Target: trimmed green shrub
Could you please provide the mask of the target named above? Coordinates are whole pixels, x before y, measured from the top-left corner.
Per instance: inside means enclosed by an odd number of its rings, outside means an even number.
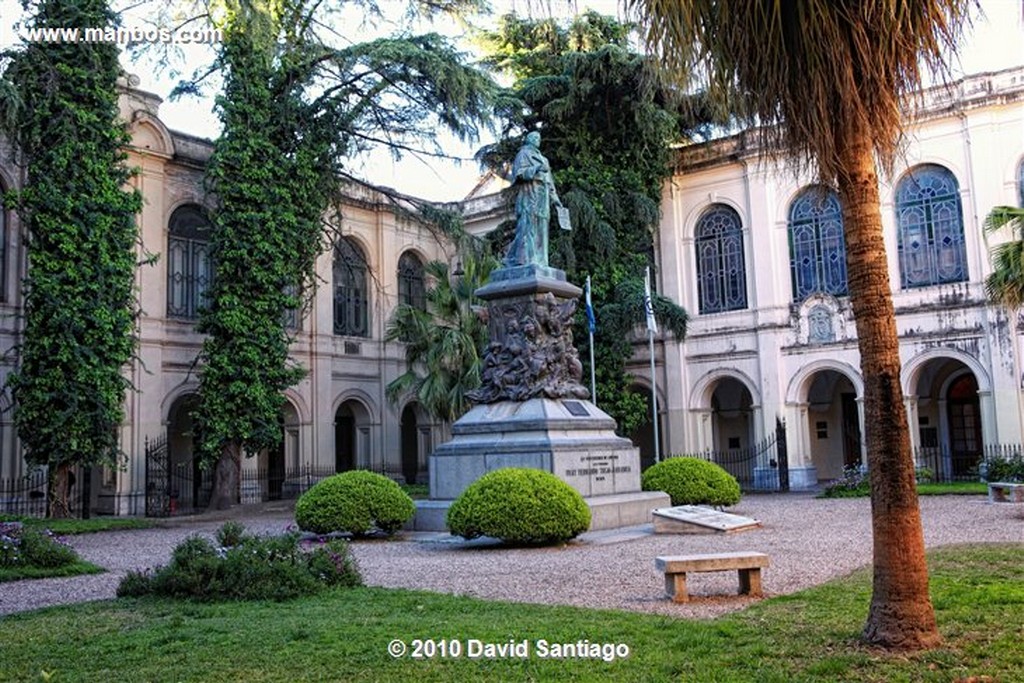
[[[356,586],[362,583],[360,573],[345,541],[336,539],[323,543],[300,542],[298,534],[292,533],[274,537],[263,537],[246,534],[243,526],[231,521],[217,532],[218,541],[229,540],[231,545],[217,547],[208,539],[197,536],[188,538],[174,549],[170,563],[151,572],[131,571],[122,580],[117,589],[118,597],[156,595],[205,601],[232,600],[284,600],[315,593],[327,586]]]
[[[411,499],[396,482],[382,475],[364,470],[354,470],[334,475],[317,483],[300,497],[295,507],[295,520],[300,529],[318,534],[337,532],[349,532],[356,536],[362,536],[376,529],[390,535],[401,528],[414,515],[415,507]]]
[[[470,539],[482,536],[494,537],[510,543],[531,545],[564,542],[588,530],[592,515],[581,495],[569,485],[551,473],[542,470],[523,468],[506,468],[487,473],[471,485],[453,502],[448,511],[446,522],[452,534]]]
[[[697,458],[687,457],[671,457],[650,467],[642,473],[641,479],[642,489],[646,491],[663,491],[670,496],[672,505],[697,505],[728,506],[737,504],[740,499],[740,488],[735,478],[717,464]]]

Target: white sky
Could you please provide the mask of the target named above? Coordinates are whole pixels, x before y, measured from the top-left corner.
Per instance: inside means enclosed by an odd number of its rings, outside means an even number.
[[[423,198],[444,201],[461,199],[472,189],[480,172],[472,157],[476,149],[491,138],[479,142],[466,145],[453,140],[445,146],[464,160],[461,164],[435,159],[425,161],[407,156],[396,164],[387,153],[377,153],[355,161],[350,168],[351,172],[378,184],[392,187],[402,192]],[[1024,0],[980,0],[985,16],[976,20],[972,31],[961,47],[960,63],[954,72],[966,74],[998,70],[1024,64]],[[161,117],[170,128],[199,136],[214,137],[219,124],[211,110],[212,98],[205,100],[187,98],[175,102],[165,101],[161,108]],[[495,18],[512,8],[523,14],[545,14],[549,9],[559,15],[571,14],[573,9],[593,8],[606,14],[620,14],[616,0],[579,0],[575,3],[568,0],[491,0]],[[166,98],[176,82],[166,76],[158,76],[153,68],[140,64],[133,64],[123,57],[124,68],[140,77],[140,87]],[[23,14],[19,0],[0,0],[0,50],[18,43],[13,25]],[[444,33],[458,41],[462,31],[452,23],[441,22],[423,29]],[[378,36],[382,31],[345,25],[354,42]],[[200,48],[190,56],[194,64],[203,63],[204,57]],[[382,7],[392,3],[396,8],[405,4],[396,0],[381,0]],[[124,21],[126,28],[135,25],[130,18]],[[192,67],[182,68],[184,74],[191,74]],[[469,52],[472,46],[464,43],[462,49]]]

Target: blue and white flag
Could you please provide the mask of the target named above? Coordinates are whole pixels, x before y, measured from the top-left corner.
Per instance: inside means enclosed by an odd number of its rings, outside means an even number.
[[[588,328],[591,335],[596,331],[596,321],[593,309],[591,295],[591,279],[589,274],[586,279],[585,288],[585,310],[588,323]]]
[[[650,278],[650,271],[648,266],[645,271],[644,309],[645,310],[647,330],[653,334],[657,334],[658,330],[656,320],[654,315],[653,306],[651,295]]]

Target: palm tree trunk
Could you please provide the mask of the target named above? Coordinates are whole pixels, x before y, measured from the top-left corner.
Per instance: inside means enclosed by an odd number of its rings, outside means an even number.
[[[239,497],[240,468],[241,464],[241,445],[237,442],[232,441],[225,444],[215,465],[213,489],[208,509],[219,510],[227,509],[235,505]]]
[[[871,141],[865,126],[850,126],[837,145],[840,152],[838,187],[843,206],[850,298],[856,324],[864,383],[865,432],[871,492],[874,567],[872,600],[863,638],[869,643],[897,649],[917,649],[935,646],[941,641],[928,591],[928,575],[907,420],[901,389],[899,347],[882,227],[877,177]]]

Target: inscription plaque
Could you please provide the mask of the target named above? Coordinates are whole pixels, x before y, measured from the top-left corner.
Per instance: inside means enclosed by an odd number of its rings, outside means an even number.
[[[563,404],[570,414],[574,416],[585,417],[589,416],[589,413],[584,405],[577,401],[562,401]]]

